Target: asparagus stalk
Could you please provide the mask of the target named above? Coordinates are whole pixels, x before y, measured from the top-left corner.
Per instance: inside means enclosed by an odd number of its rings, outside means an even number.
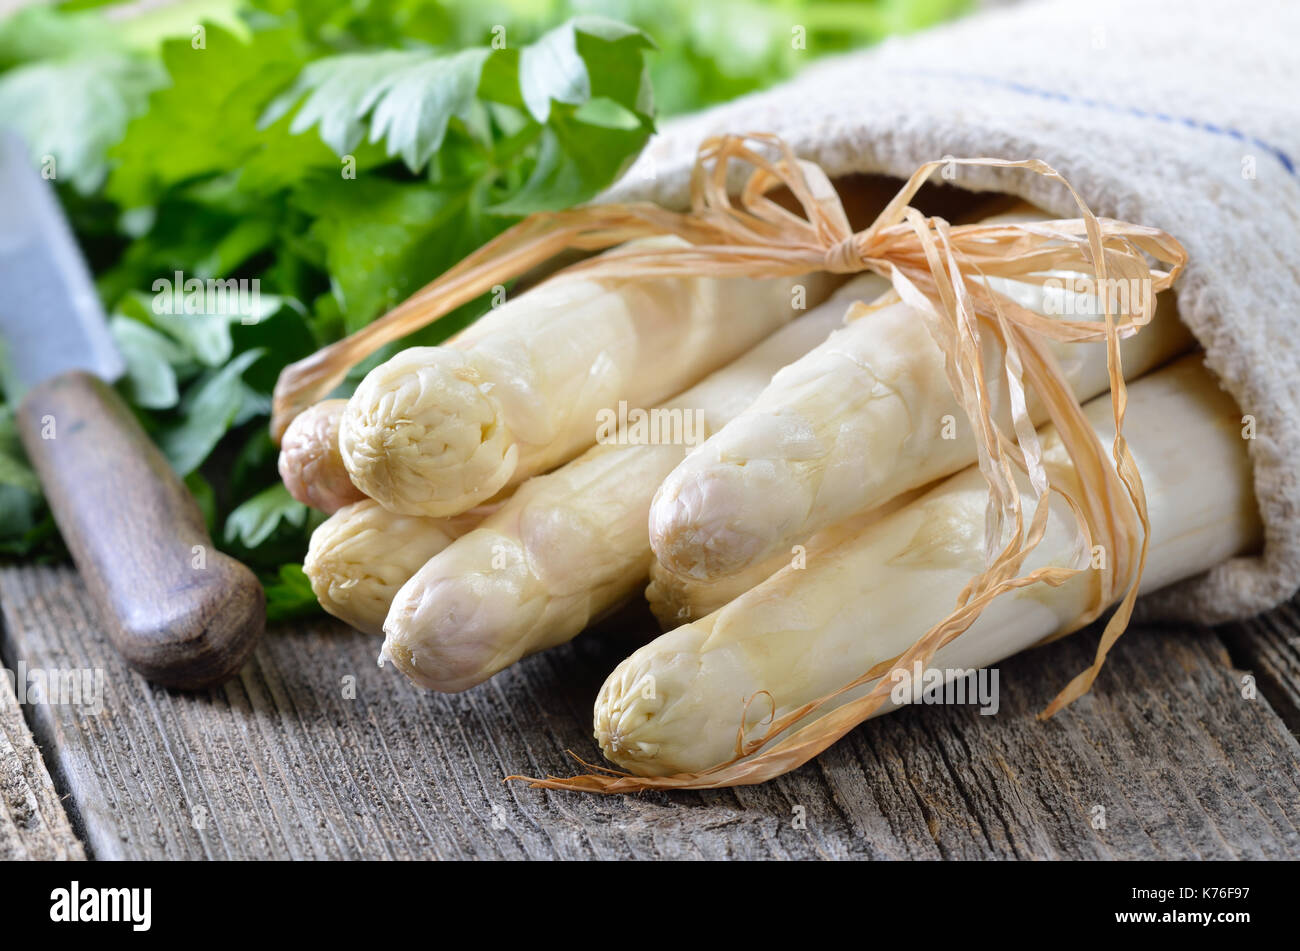
[[[455,517],[439,519],[394,514],[368,498],[341,508],[314,530],[303,566],[317,599],[325,611],[366,633],[382,635],[383,622],[399,589],[432,557],[447,547],[455,539],[476,527],[493,507],[485,505]]]
[[[463,512],[508,487],[565,462],[593,443],[596,412],[624,400],[632,406],[651,406],[721,367],[828,294],[836,281],[826,274],[765,280],[694,277],[630,280],[557,277],[491,311],[462,334],[454,347],[411,347],[369,373],[350,400],[340,426],[340,450],[354,484],[393,512],[443,517]]]
[[[984,567],[984,516],[988,489],[974,466],[864,531],[846,536],[798,570],[788,567],[708,617],[661,636],[621,663],[604,684],[594,708],[595,735],[607,757],[632,774],[658,776],[702,770],[733,759],[742,718],[750,735],[774,708],[776,719],[895,659],[954,606],[971,576]],[[1139,381],[1130,388],[1125,432],[1143,475],[1149,508],[1151,547],[1141,590],[1151,590],[1205,571],[1228,557],[1257,548],[1262,534],[1239,411],[1195,355]],[[970,629],[938,652],[931,668],[984,668],[1069,626],[1089,607],[1093,572],[1082,572],[1057,588],[1040,583],[994,599]],[[1077,536],[1071,512],[1055,494],[1046,534],[1024,567],[1078,564]],[[1091,425],[1108,442],[1114,434],[1111,400],[1104,396],[1085,407]],[[1049,427],[1042,434],[1045,460],[1052,466],[1070,466],[1058,437]],[[870,685],[837,698],[817,715],[865,694]],[[1031,510],[1034,498],[1022,480],[1022,499]],[[764,694],[746,710],[747,699]]]
[[[683,577],[668,571],[656,560],[652,561],[645,596],[650,608],[664,631],[704,618],[788,566],[798,570],[805,566],[809,558],[816,558],[842,540],[846,532],[857,535],[885,516],[918,498],[922,490],[911,490],[868,512],[849,518],[846,522],[817,533],[804,545],[795,545],[789,553],[779,553],[735,574],[711,580],[697,580]]]
[[[399,591],[384,626],[386,638],[381,659],[389,659],[416,684],[441,691],[461,691],[482,681],[527,654],[572,639],[597,617],[633,593],[644,580],[652,558],[645,525],[650,501],[661,480],[682,458],[687,448],[680,442],[642,444],[601,443],[555,472],[528,480],[492,517],[434,557]],[[849,282],[835,298],[788,326],[661,408],[702,415],[703,428],[710,432],[744,408],[780,367],[816,346],[838,324],[851,298],[876,294],[884,285],[881,279],[868,274]],[[595,411],[586,423],[590,432],[595,428]]]
[[[335,399],[322,401],[296,416],[282,438],[278,466],[280,476],[289,493],[299,502],[331,514],[343,507],[362,500],[366,497],[350,480],[338,448],[338,427],[347,400]]]
[[[813,351],[778,374],[753,404],[688,456],[664,482],[651,508],[651,544],[663,569],[688,579],[706,582],[744,572],[809,539],[814,533],[973,463],[977,444],[947,380],[943,355],[917,312],[888,294]],[[1192,347],[1192,338],[1177,318],[1170,295],[1165,295],[1150,326],[1122,343],[1124,373],[1135,377]],[[1048,343],[1078,397],[1084,401],[1109,389],[1105,342],[1082,344],[1053,341]],[[991,279],[990,286],[1041,314],[1077,314],[1088,305],[1087,296],[1072,289],[1063,274],[1060,289]],[[1041,220],[1046,216],[1028,205],[986,221]],[[1003,380],[987,379],[990,392],[1001,398],[998,412],[1010,419]],[[1046,409],[1031,400],[1030,411],[1035,425],[1046,421]],[[988,360],[987,367],[1002,367],[1002,360]]]

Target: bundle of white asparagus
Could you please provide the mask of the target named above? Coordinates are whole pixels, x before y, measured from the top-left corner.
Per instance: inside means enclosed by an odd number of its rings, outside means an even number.
[[[734,760],[741,723],[750,738],[813,700],[830,695],[860,672],[889,669],[890,663],[955,605],[972,574],[985,564],[984,518],[987,489],[977,468],[955,475],[915,502],[864,528],[847,522],[802,569],[786,568],[704,619],[662,635],[621,663],[602,687],[595,708],[595,735],[607,757],[633,774],[654,776],[703,771]],[[1141,379],[1131,387],[1126,425],[1148,492],[1151,549],[1142,589],[1153,589],[1196,574],[1259,544],[1261,531],[1239,410],[1195,355]],[[994,600],[971,628],[933,657],[933,669],[958,671],[988,666],[1071,625],[1087,609],[1093,578],[1085,571],[1058,587],[1040,584]],[[1028,566],[1077,564],[1081,556],[1073,515],[1056,498],[1046,531]],[[1045,459],[1068,479],[1071,462],[1051,429],[1041,434]],[[1114,434],[1109,398],[1089,402],[1086,416],[1104,439]],[[870,682],[816,710],[817,718],[868,693]],[[798,718],[767,739],[766,750],[792,735],[811,718]]]
[[[597,441],[599,412],[671,392],[699,379],[829,294],[840,281],[824,273],[762,281],[683,277],[656,281],[556,279],[515,298],[483,318],[442,348],[410,348],[368,374],[350,401],[324,400],[294,418],[283,437],[279,467],[285,484],[296,499],[333,515],[314,532],[304,567],[323,609],[362,630],[379,634],[397,591],[433,557],[480,522],[521,479],[550,467]],[[653,478],[642,500],[632,503],[642,525],[652,491],[684,451],[680,442],[656,448],[651,455],[667,463],[663,469],[642,468],[641,481]],[[761,380],[722,399],[737,412],[786,359],[771,362]],[[620,581],[619,592],[643,578],[650,551],[646,541],[640,571]],[[869,275],[857,282],[868,297],[884,289],[881,279]],[[802,331],[789,339],[808,343],[793,358],[817,342]]]
[[[647,206],[597,206],[524,221],[375,326],[292,369],[277,390],[277,422],[378,345],[565,246],[591,250],[629,242],[499,307],[445,347],[408,349],[368,374],[346,406],[326,402],[290,427],[281,466],[294,497],[335,513],[316,532],[305,567],[322,606],[385,641],[380,654],[418,685],[447,692],[471,688],[528,654],[569,640],[651,580],[646,599],[668,632],[626,659],[608,679],[595,705],[596,737],[607,757],[628,771],[540,783],[599,792],[755,783],[795,767],[889,703],[878,682],[905,658],[958,668],[981,667],[1050,636],[1078,628],[1119,602],[1092,668],[1074,679],[1048,713],[1087,690],[1141,590],[1190,576],[1260,541],[1238,411],[1193,357],[1150,373],[1194,345],[1165,296],[1156,310],[1150,295],[1170,286],[1185,260],[1180,245],[1161,231],[1090,216],[1055,221],[1027,206],[968,226],[923,218],[907,205],[936,162],[921,169],[865,232],[853,233],[824,174],[783,150],[775,162],[731,136],[705,143],[691,212],[678,214]],[[726,161],[739,156],[757,168],[735,209],[725,188]],[[763,197],[774,184],[786,184],[805,214],[802,219]],[[793,324],[800,305],[826,299],[838,280],[817,270],[860,275]],[[960,160],[1029,171],[1065,182],[1042,163]]]
[[[746,406],[776,371],[826,338],[853,299],[879,294],[884,281],[869,274],[854,280],[825,304],[781,330],[693,388],[646,414],[661,435],[667,419],[670,439],[630,440],[626,429],[550,474],[530,479],[486,521],[436,554],[397,594],[385,624],[383,655],[416,683],[440,691],[458,691],[476,685],[527,654],[569,640],[636,590],[646,577],[652,557],[646,530],[647,511],[656,488],[687,451],[683,436],[687,427],[706,436]]]

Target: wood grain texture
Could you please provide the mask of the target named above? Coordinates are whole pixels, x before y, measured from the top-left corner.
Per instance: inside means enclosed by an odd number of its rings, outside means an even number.
[[[72,370],[30,388],[17,410],[18,430],[64,539],[102,613],[113,643],[135,668],[153,680],[174,686],[195,687],[221,682],[243,666],[265,624],[265,598],[261,587],[251,570],[213,547],[194,499],[111,386],[87,373]]]
[[[55,790],[53,783],[25,721],[9,677],[0,676],[0,861],[23,860],[63,860],[84,858],[84,853]]]
[[[1001,711],[982,718],[973,707],[914,707],[865,725],[810,765],[765,786],[706,792],[594,798],[501,783],[506,773],[571,773],[565,749],[595,757],[589,726],[592,701],[604,675],[650,631],[648,615],[628,610],[567,646],[531,658],[480,687],[452,697],[422,693],[374,662],[378,642],[330,621],[272,630],[236,680],[197,696],[150,685],[127,670],[98,633],[81,582],[71,569],[26,567],[0,570],[0,598],[11,639],[6,652],[36,663],[105,668],[105,713],[95,718],[54,706],[33,708],[35,732],[58,763],[96,857],[331,858],[1300,858],[1300,747],[1265,697],[1246,700],[1222,640],[1208,628],[1136,628],[1125,635],[1090,696],[1047,724],[1034,718],[1067,679],[1090,662],[1096,630],[1014,658],[1001,666]],[[1104,807],[1105,828],[1093,828],[1097,806]]]
[[[1220,630],[1237,663],[1256,676],[1260,690],[1275,708],[1294,734],[1300,734],[1300,597],[1290,603],[1262,616],[1235,624],[1226,625]]]

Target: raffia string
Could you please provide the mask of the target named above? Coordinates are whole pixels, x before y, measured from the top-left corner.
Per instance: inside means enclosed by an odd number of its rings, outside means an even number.
[[[872,668],[834,692],[764,723],[761,736],[746,737],[745,703],[733,759],[701,772],[645,778],[598,766],[585,776],[527,780],[537,786],[607,793],[676,788],[707,788],[763,782],[807,762],[871,715],[888,699],[893,671],[910,671],[968,629],[991,600],[1008,591],[1039,583],[1059,586],[1086,569],[1092,575],[1092,605],[1069,630],[1089,624],[1118,599],[1091,666],[1072,680],[1041,715],[1049,718],[1089,689],[1109,651],[1129,621],[1146,558],[1148,521],[1142,481],[1122,431],[1126,397],[1118,342],[1138,332],[1153,317],[1155,293],[1170,287],[1186,262],[1185,249],[1171,236],[1155,228],[1095,217],[1069,183],[1046,163],[982,158],[932,161],[922,165],[869,227],[854,234],[831,181],[817,165],[797,159],[785,143],[771,134],[713,137],[702,144],[691,180],[691,211],[679,214],[648,203],[591,206],[529,217],[470,256],[379,321],[283,371],[275,392],[273,430],[277,439],[294,415],[324,396],[363,358],[564,249],[599,250],[637,238],[673,234],[685,240],[686,246],[622,247],[560,271],[587,277],[644,278],[695,275],[766,278],[824,270],[839,273],[875,272],[889,279],[900,298],[917,312],[945,356],[949,383],[976,436],[979,468],[990,486],[985,531],[986,566],[963,590],[952,612],[898,657]],[[1081,217],[1048,222],[953,225],[923,216],[908,204],[935,169],[948,163],[1025,170],[1064,185],[1077,205]],[[1050,341],[1106,342],[1115,432],[1109,457],[1046,344]],[[1093,276],[1103,319],[1069,320],[1036,314],[988,287],[986,277],[1041,285],[1053,279],[1049,271]],[[1075,565],[1044,567],[1020,575],[1023,564],[1045,533],[1051,495],[1063,498],[1077,520]],[[1027,407],[1027,387],[1032,389],[1058,431],[1071,465],[1046,465]],[[1113,279],[1152,289],[1117,314],[1106,288]],[[1009,433],[997,421],[988,382],[1003,376],[1012,417]],[[732,161],[753,167],[736,203],[726,190]],[[784,184],[800,205],[802,216],[786,210],[765,195]],[[1035,504],[1027,526],[1016,472],[1025,472]],[[1086,562],[1095,544],[1106,551],[1105,567],[1092,571]],[[834,704],[877,680],[863,696]],[[985,368],[986,351],[1002,365]]]

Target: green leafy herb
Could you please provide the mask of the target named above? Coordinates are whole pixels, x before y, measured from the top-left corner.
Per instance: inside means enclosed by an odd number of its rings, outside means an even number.
[[[119,315],[110,320],[110,330],[128,368],[124,386],[125,393],[137,406],[147,409],[169,409],[179,402],[179,390],[175,366],[184,362],[186,355],[184,349],[165,335],[138,321]]]
[[[27,462],[21,445],[12,411],[5,407],[0,407],[0,485],[11,486],[32,494],[37,494],[40,490],[39,481]]]
[[[283,485],[277,483],[260,492],[231,512],[226,521],[224,532],[226,541],[239,544],[248,549],[255,549],[273,534],[283,524],[300,529],[305,524],[308,507],[293,499]]]
[[[0,554],[27,555],[37,549],[53,532],[53,526],[46,512],[37,478],[27,461],[21,445],[12,411],[0,405],[0,527]]]
[[[195,499],[203,516],[205,525],[210,533],[215,523],[217,511],[217,504],[216,494],[210,482],[201,473],[194,471],[184,478],[185,484]]]
[[[177,422],[162,429],[157,433],[158,444],[177,472],[187,476],[206,460],[221,439],[239,418],[248,395],[242,384],[241,374],[263,354],[261,350],[251,350],[240,354],[220,369],[207,372],[188,390],[179,408],[181,417]]]
[[[266,595],[268,620],[273,622],[317,614],[320,609],[307,577],[300,563],[283,564],[271,579],[263,580]]]
[[[26,140],[33,161],[39,164],[47,178],[68,180],[80,193],[91,194],[103,184],[108,171],[107,149],[123,136],[129,120],[143,110],[149,93],[163,78],[156,64],[123,54],[100,53],[64,61],[41,62],[23,66],[0,76],[0,116]]]
[[[108,181],[106,196],[127,208],[154,204],[168,188],[202,177],[237,171],[255,162],[261,192],[293,182],[317,164],[337,164],[317,139],[288,136],[282,128],[261,129],[257,121],[267,101],[295,77],[303,66],[294,33],[288,29],[257,30],[246,40],[216,24],[205,24],[204,46],[196,49],[190,37],[168,40],[162,45],[161,60],[171,84],[152,95],[147,112],[132,123],[125,138],[109,152],[117,166]]]

